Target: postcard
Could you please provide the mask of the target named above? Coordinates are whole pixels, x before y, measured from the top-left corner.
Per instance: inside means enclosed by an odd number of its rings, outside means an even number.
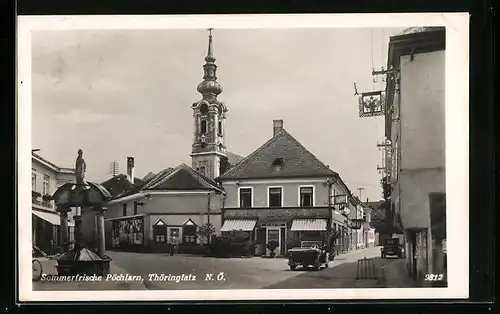
[[[18,22],[18,228],[18,272],[20,301],[138,301],[247,300],[434,299],[467,298],[469,281],[468,228],[468,13],[355,14],[147,16],[20,16]]]

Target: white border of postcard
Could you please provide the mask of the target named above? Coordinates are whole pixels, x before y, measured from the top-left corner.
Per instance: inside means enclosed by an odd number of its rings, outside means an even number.
[[[401,14],[350,14],[256,15],[138,16],[20,16],[18,20],[18,66],[17,70],[18,112],[18,188],[19,297],[20,301],[118,301],[127,300],[142,301],[146,300],[177,301],[200,300],[279,300],[312,299],[332,300],[339,299],[383,299],[422,298],[426,299],[469,298],[469,230],[468,199],[469,165],[468,155],[469,147],[469,115],[468,111],[469,87],[469,13],[406,13]],[[31,30],[106,29],[130,29],[132,25],[136,29],[166,29],[247,28],[299,28],[344,27],[348,28],[381,27],[446,26],[446,158],[448,288],[413,288],[335,289],[272,289],[238,290],[104,291],[34,291],[31,276],[31,198],[30,191],[31,157]]]

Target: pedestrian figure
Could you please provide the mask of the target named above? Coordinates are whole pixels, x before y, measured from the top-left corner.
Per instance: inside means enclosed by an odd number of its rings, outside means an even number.
[[[176,250],[177,243],[176,238],[174,235],[171,239],[170,254],[170,256],[173,256],[175,254]]]

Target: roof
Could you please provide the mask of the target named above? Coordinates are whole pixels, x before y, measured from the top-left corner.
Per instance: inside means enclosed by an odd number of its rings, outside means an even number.
[[[228,158],[228,160],[229,164],[233,166],[237,164],[245,158],[237,154],[227,151],[226,150],[226,155]]]
[[[399,36],[411,34],[419,33],[423,32],[439,30],[443,28],[444,27],[409,27],[398,33],[394,36]]]
[[[58,172],[71,173],[75,173],[75,169],[73,168],[60,167],[56,165],[44,158],[37,154],[33,152],[32,153],[32,159],[33,159]]]
[[[379,200],[381,201],[369,202],[365,203],[367,206],[373,209],[378,209],[384,202],[383,200]]]
[[[144,181],[138,178],[134,178],[134,185],[128,179],[126,174],[121,174],[114,176],[100,184],[108,190],[113,198],[125,195],[128,192],[134,189],[143,185]]]
[[[154,190],[216,190],[220,192],[224,192],[218,183],[201,174],[185,164],[181,164],[175,168],[169,168],[162,171],[152,178],[142,186],[141,191]]]
[[[145,182],[154,177],[156,174],[152,172],[150,172],[141,179]]]
[[[289,177],[314,177],[337,176],[339,175],[330,169],[303,146],[292,136],[284,129],[281,129],[277,134],[264,144],[225,173],[218,177],[217,180],[240,179],[274,178]],[[275,166],[277,162],[279,167]]]

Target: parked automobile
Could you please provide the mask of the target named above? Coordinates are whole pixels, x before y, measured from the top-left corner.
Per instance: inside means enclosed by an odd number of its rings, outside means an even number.
[[[381,258],[384,259],[388,256],[397,256],[397,258],[401,258],[403,255],[403,248],[401,244],[399,243],[399,239],[397,238],[388,238],[390,239],[385,239],[383,243],[383,247],[381,249]]]
[[[293,248],[288,251],[288,265],[293,272],[299,265],[303,267],[313,266],[315,270],[321,270],[322,266],[328,267],[328,264],[330,260],[330,255],[320,241],[302,241],[300,247]]]

